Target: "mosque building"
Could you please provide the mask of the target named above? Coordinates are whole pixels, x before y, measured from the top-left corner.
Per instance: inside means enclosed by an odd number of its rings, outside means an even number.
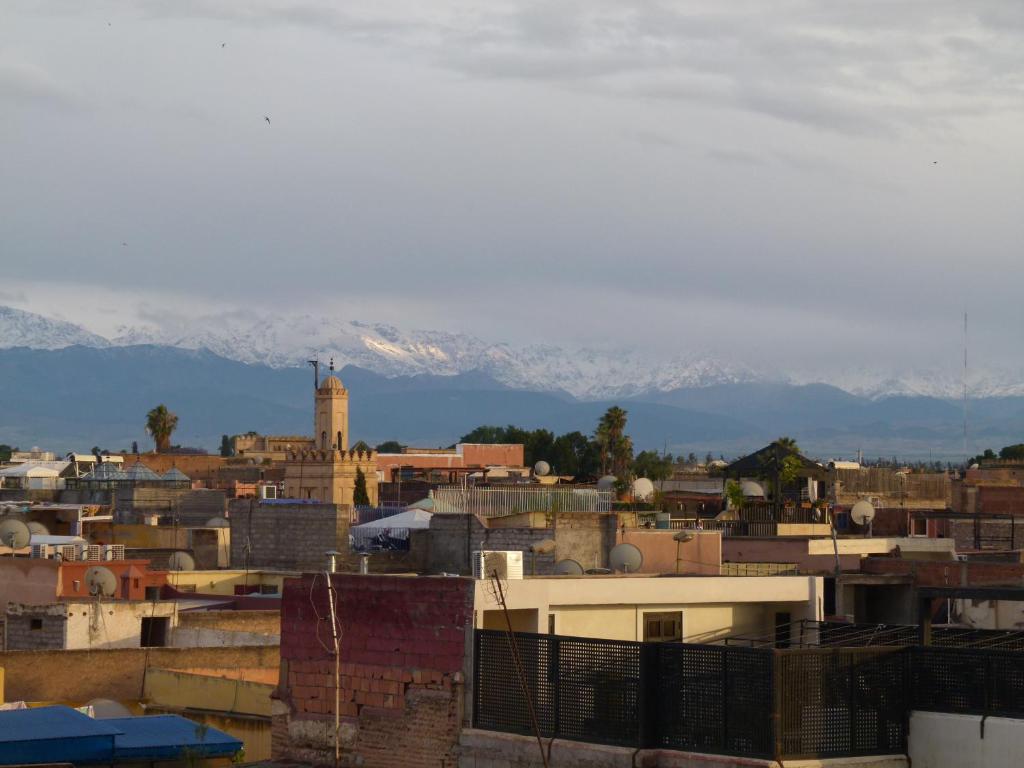
[[[361,471],[365,479],[370,504],[374,506],[378,504],[378,478],[375,452],[349,450],[349,394],[338,377],[334,375],[332,362],[330,375],[316,385],[314,404],[314,431],[312,440],[304,440],[286,453],[285,463],[284,497],[294,499],[312,499],[331,504],[353,505],[357,474]]]

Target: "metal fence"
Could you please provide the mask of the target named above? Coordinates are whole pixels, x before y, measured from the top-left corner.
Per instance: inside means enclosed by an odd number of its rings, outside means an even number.
[[[607,512],[611,511],[612,497],[611,492],[585,488],[548,487],[540,486],[516,487],[479,487],[445,486],[431,490],[430,497],[434,502],[433,512],[445,514],[475,514],[484,517],[495,517],[534,512]]]
[[[1024,655],[1017,651],[953,648],[938,648],[930,645],[911,649],[912,709],[953,713],[1018,718],[1024,717]]]
[[[1018,718],[1024,717],[1024,653],[995,649],[952,647],[774,649],[671,643],[649,643],[518,633],[516,639],[543,738],[553,737],[636,748],[660,748],[778,760],[817,759],[906,753],[909,715],[912,710]],[[483,729],[532,735],[528,706],[515,670],[507,632],[476,630],[473,726]]]
[[[812,759],[905,753],[907,741],[907,656],[898,649],[830,648],[829,649],[780,651],[775,653],[778,712],[778,752],[788,759]]]
[[[788,758],[887,754],[904,751],[906,739],[906,682],[904,655],[890,651],[784,651],[679,643],[648,643],[528,634],[515,635],[543,738],[555,737],[636,748],[663,748],[755,758]],[[515,670],[506,632],[477,630],[474,725],[478,728],[530,735],[529,711]]]

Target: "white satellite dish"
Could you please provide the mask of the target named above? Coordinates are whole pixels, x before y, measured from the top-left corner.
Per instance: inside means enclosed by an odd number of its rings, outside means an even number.
[[[597,489],[600,491],[612,491],[617,481],[616,475],[606,475],[597,480]]]
[[[648,501],[653,495],[655,490],[653,482],[649,479],[644,477],[635,480],[632,485],[632,491],[634,499],[641,501]]]
[[[763,487],[757,482],[750,480],[743,480],[740,485],[741,491],[745,497],[764,497],[765,493]]]
[[[870,524],[875,515],[875,510],[872,504],[866,500],[860,500],[853,505],[850,512],[851,519],[857,524],[862,526]]]
[[[131,717],[131,712],[125,706],[118,702],[110,699],[102,698],[94,698],[88,702],[86,706],[92,708],[94,719],[105,719]]]
[[[32,535],[47,536],[51,534],[48,529],[43,523],[36,521],[32,521],[27,524]]]
[[[13,549],[20,549],[28,546],[31,539],[31,531],[28,525],[18,519],[11,518],[0,522],[0,543],[1,543]]]
[[[195,570],[195,563],[194,559],[189,553],[181,551],[176,551],[169,556],[168,563],[169,569],[175,571],[190,571]]]
[[[584,574],[584,570],[580,563],[573,559],[564,559],[559,561],[555,564],[554,571],[555,575],[565,575],[580,576]]]
[[[92,566],[85,571],[84,579],[90,594],[99,597],[112,597],[116,593],[117,587],[117,577],[112,571],[105,567],[101,566]]]
[[[209,528],[230,528],[230,523],[225,517],[216,516],[211,518],[206,522],[204,527]]]
[[[612,570],[627,573],[634,573],[639,571],[643,563],[643,555],[640,549],[634,545],[629,543],[622,543],[613,547],[609,555],[609,564]]]
[[[548,462],[542,460],[535,462],[534,469],[534,474],[539,477],[547,476],[550,472],[551,468]]]

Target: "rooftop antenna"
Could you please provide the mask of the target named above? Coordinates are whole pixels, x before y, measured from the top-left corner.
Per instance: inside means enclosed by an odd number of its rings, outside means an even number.
[[[308,360],[307,363],[313,367],[314,373],[314,386],[315,390],[319,389],[319,366],[320,364],[318,358],[313,360]]]
[[[329,365],[329,369],[332,375],[335,369],[334,360],[333,355],[330,359]]]
[[[969,460],[968,439],[968,401],[967,386],[968,364],[968,316],[966,311],[964,312],[963,343],[964,363],[962,385],[963,411],[963,451],[965,463]]]

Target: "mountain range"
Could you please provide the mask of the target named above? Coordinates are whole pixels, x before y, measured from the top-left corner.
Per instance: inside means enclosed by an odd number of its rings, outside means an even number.
[[[400,330],[388,324],[341,320],[312,314],[263,314],[241,311],[120,328],[108,339],[77,325],[9,307],[0,307],[0,348],[58,349],[77,344],[98,349],[147,345],[210,351],[229,360],[278,368],[303,367],[309,359],[334,360],[339,368],[351,365],[389,377],[428,374],[444,376],[479,372],[510,388],[563,393],[582,400],[644,396],[684,389],[755,383],[804,385],[823,382],[813,374],[789,374],[759,369],[719,356],[701,353],[660,355],[634,349],[567,348],[549,344],[521,346],[486,341],[467,334],[425,330]],[[946,371],[858,371],[830,371],[827,382],[855,395],[875,399],[896,396],[960,397],[962,380]],[[1024,377],[1019,372],[978,371],[971,379],[971,397],[1003,397],[1024,395]]]
[[[304,363],[319,351],[321,361],[332,356],[350,393],[353,437],[373,444],[389,439],[426,447],[450,444],[479,424],[502,424],[590,433],[604,409],[618,403],[629,411],[629,430],[637,449],[739,455],[785,433],[796,437],[807,452],[822,458],[850,457],[862,449],[868,455],[958,460],[963,457],[963,409],[955,399],[918,392],[851,392],[826,383],[785,380],[703,357],[678,358],[660,368],[645,364],[640,372],[618,357],[609,374],[609,353],[489,345],[464,335],[424,332],[402,333],[390,327],[318,322],[315,317],[294,318],[291,325],[273,317],[248,327],[239,318],[198,334],[128,330],[106,339],[76,325],[9,308],[0,308],[0,443],[84,451],[95,445],[112,450],[149,443],[142,427],[146,411],[162,401],[181,417],[175,442],[213,449],[223,435],[253,430],[271,434],[304,434],[310,431],[312,372]],[[991,396],[971,398],[969,452],[1019,442],[1024,434],[1024,392],[1004,382],[993,386]]]

